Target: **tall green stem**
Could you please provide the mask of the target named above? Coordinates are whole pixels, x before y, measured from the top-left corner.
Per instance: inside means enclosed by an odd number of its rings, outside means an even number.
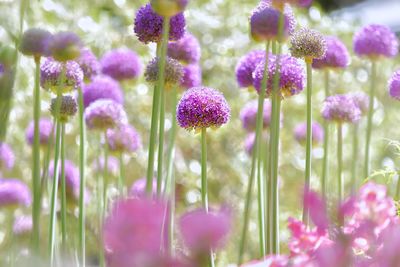
[[[120,172],[118,184],[120,197],[125,195],[125,170],[123,157],[123,153],[121,152],[119,155],[119,162]]]
[[[373,115],[374,107],[373,108],[374,100],[374,93],[376,85],[376,63],[375,61],[371,61],[371,85],[369,93],[369,108],[368,113],[367,128],[366,135],[365,152],[364,169],[363,178],[367,178],[369,174],[369,164],[370,158],[369,160],[371,134],[372,130]]]
[[[103,219],[105,218],[107,209],[108,201],[107,195],[108,183],[108,148],[107,135],[105,131],[104,133],[104,158],[103,177],[103,212],[102,210]]]
[[[207,129],[202,127],[201,132],[201,192],[202,204],[205,210],[208,212],[208,200],[207,191],[208,193],[207,186],[207,138],[206,140],[207,134]]]
[[[148,163],[146,185],[146,193],[151,196],[152,190],[154,170],[154,163],[155,149],[157,136],[158,118],[159,112],[161,91],[165,90],[164,89],[165,77],[164,78],[165,70],[165,64],[167,48],[169,32],[170,24],[170,19],[164,16],[163,23],[163,29],[161,45],[160,58],[159,56],[158,75],[159,73],[157,84],[155,88],[153,99],[152,115],[151,122],[150,138],[149,145],[149,150]]]
[[[342,171],[343,167],[342,156],[343,151],[341,150],[343,149],[342,124],[340,123],[338,123],[337,132],[337,151],[338,171],[338,203],[340,203],[342,201],[343,197],[343,182]]]
[[[165,120],[165,93],[163,89],[160,93],[160,102],[159,133],[159,140],[157,167],[157,194],[158,198],[161,195],[163,171],[163,166],[164,160],[163,162],[164,150],[164,142]]]
[[[260,251],[260,255],[263,256],[266,254],[265,227],[265,204],[264,187],[262,174],[262,170],[261,166],[263,162],[263,158],[261,153],[260,152],[258,156],[257,171],[257,179],[258,187],[257,185],[258,195],[258,206],[259,228],[259,233]]]
[[[328,154],[329,146],[329,124],[327,120],[324,120],[323,124],[324,132],[323,151],[324,149],[323,164],[322,168],[321,185],[321,192],[323,197],[326,198],[326,186],[328,177],[329,153]],[[329,95],[329,70],[325,70],[324,76],[325,90],[325,97],[326,99]]]
[[[61,220],[62,242],[62,249],[65,250],[66,246],[66,237],[67,233],[66,226],[66,192],[65,161],[65,123],[61,122],[61,150],[60,154],[61,162],[61,176],[60,174],[61,180]]]
[[[352,157],[353,155],[353,159],[351,163],[351,171],[352,175],[351,182],[351,193],[352,195],[355,194],[357,186],[358,186],[357,175],[357,160],[353,160],[356,159],[358,156],[358,143],[359,133],[358,135],[359,129],[359,125],[357,122],[353,127],[353,143],[352,141],[353,152]]]

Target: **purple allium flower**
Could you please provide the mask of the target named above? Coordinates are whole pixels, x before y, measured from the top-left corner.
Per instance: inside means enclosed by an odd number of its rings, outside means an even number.
[[[324,138],[324,131],[322,127],[319,123],[314,121],[313,123],[312,121],[312,140],[314,144],[318,144],[322,142]],[[294,130],[294,135],[296,140],[301,143],[305,143],[306,142],[307,134],[307,124],[308,123],[304,122],[297,125]]]
[[[361,91],[357,92],[354,92],[349,94],[353,99],[353,100],[355,103],[359,108],[361,112],[361,115],[366,115],[369,109],[369,96],[365,93]]]
[[[324,57],[327,49],[326,41],[323,35],[318,31],[306,28],[302,28],[295,32],[291,37],[291,45],[290,49],[292,56],[299,58],[312,59],[316,58],[316,59]]]
[[[322,58],[313,60],[312,67],[316,69],[331,68],[335,69],[340,68],[344,68],[348,66],[350,58],[348,51],[346,47],[342,41],[336,37],[332,36],[325,37],[326,45],[327,49],[325,54]]]
[[[183,128],[190,130],[197,130],[202,128],[215,127],[219,127],[228,122],[230,115],[230,109],[222,93],[214,89],[205,87],[193,87],[185,92],[178,104],[177,109],[177,120],[179,125]]]
[[[115,203],[110,215],[106,218],[103,229],[104,242],[104,246],[107,262],[107,266],[114,267],[142,267],[161,266],[159,265],[154,265],[154,261],[157,261],[161,254],[161,250],[164,248],[168,226],[168,218],[165,217],[167,206],[164,202],[154,201],[149,199],[129,198],[131,199],[121,200]]]
[[[108,129],[114,128],[127,123],[128,120],[126,112],[120,104],[112,100],[106,99],[99,99],[90,104],[85,110],[85,115],[84,113],[86,124],[90,130],[92,129],[104,131]]]
[[[129,125],[123,125],[114,129],[108,129],[106,135],[107,136],[108,148],[112,151],[121,153],[125,152],[126,153],[131,153],[137,151],[141,146],[141,139],[139,134],[133,126]]]
[[[109,156],[107,161],[108,169],[108,174],[115,176],[117,176],[119,172],[119,162],[117,158],[112,156]],[[93,162],[93,168],[95,172],[99,173],[103,173],[104,171],[104,158],[105,157],[101,156]]]
[[[51,135],[53,130],[53,123],[50,119],[46,118],[41,118],[39,121],[39,136],[40,144],[43,145],[47,145],[50,139],[50,138],[54,138],[54,132],[52,137]],[[28,126],[25,133],[27,142],[29,145],[33,145],[34,139],[34,121],[31,121]]]
[[[15,160],[15,156],[13,151],[9,145],[5,143],[0,142],[0,169],[10,170],[14,167]]]
[[[393,98],[397,100],[400,100],[400,69],[393,73],[393,74],[389,81],[388,85],[389,89],[389,95]]]
[[[96,76],[90,83],[83,86],[83,97],[84,107],[87,108],[90,104],[99,99],[109,99],[121,104],[125,103],[124,102],[124,97],[123,92],[118,82],[111,78],[107,76]]]
[[[265,61],[265,51],[259,50],[254,50],[256,51],[252,51],[240,58],[239,62],[237,63],[235,72],[236,74],[236,79],[239,85],[239,86],[244,88],[249,87],[253,85],[253,73],[256,67],[263,61]]]
[[[362,28],[354,35],[353,42],[353,48],[355,53],[359,56],[363,56],[367,57],[371,59],[376,59],[380,57],[385,57],[392,58],[398,53],[399,45],[396,35],[391,31],[389,27],[382,25],[372,24]]]
[[[151,6],[154,11],[161,16],[167,17],[171,17],[181,12],[183,12],[186,7],[188,3],[188,0],[150,0]]]
[[[124,80],[133,79],[138,77],[142,71],[142,65],[138,56],[134,51],[124,48],[119,49],[111,50],[104,55],[100,61],[101,65],[102,73],[107,75],[117,80]]]
[[[71,32],[60,32],[55,34],[51,40],[49,47],[51,54],[54,59],[58,61],[64,62],[72,60],[77,59],[81,53],[82,43],[79,37],[75,33]]]
[[[167,55],[172,58],[177,60],[185,64],[189,64],[198,63],[200,59],[201,54],[201,50],[200,45],[196,37],[191,34],[186,32],[184,36],[178,40],[173,42],[169,42]]]
[[[246,153],[250,156],[252,155],[253,147],[254,147],[255,139],[256,136],[254,132],[250,132],[246,137],[244,142],[244,146]]]
[[[16,235],[23,235],[28,234],[31,232],[32,228],[32,217],[30,216],[20,216],[16,218],[13,227],[13,233]]]
[[[58,112],[60,112],[57,114],[57,97],[54,97],[51,101],[50,109],[50,113],[55,117],[59,117],[57,118],[60,122],[64,123],[68,122],[69,118],[75,115],[77,111],[77,103],[74,97],[73,97],[69,95],[63,95],[61,98],[60,106],[58,108],[59,108]]]
[[[304,69],[302,65],[299,60],[295,58],[288,55],[282,55],[279,61],[280,67],[280,90],[282,98],[298,94],[304,89],[304,82],[305,78]],[[272,91],[273,82],[273,78],[276,72],[276,62],[277,58],[274,56],[270,56],[269,60],[268,71],[268,79],[266,92],[266,96],[269,97]],[[256,68],[253,74],[254,81],[253,85],[259,93],[261,86],[263,76],[264,68],[264,63],[260,63]]]
[[[231,227],[231,216],[230,212],[225,210],[217,211],[210,211],[208,212],[203,209],[198,209],[184,214],[179,221],[179,228],[184,242],[191,251],[196,254],[201,254],[208,253],[210,249],[215,250],[221,248],[224,244]]]
[[[242,125],[244,129],[245,129],[249,132],[251,132],[255,131],[256,127],[257,115],[258,107],[258,103],[257,99],[252,101],[248,102],[242,109],[240,113],[240,120],[242,121]],[[271,119],[271,102],[268,100],[264,100],[263,113],[263,127],[264,129],[269,127]]]
[[[182,88],[188,89],[193,87],[200,86],[202,82],[202,72],[201,67],[197,64],[191,64],[183,67],[183,77],[180,84]]]
[[[146,44],[150,42],[154,42],[156,43],[160,42],[162,38],[163,19],[164,18],[154,12],[150,4],[145,4],[147,5],[143,6],[137,11],[134,23],[134,31],[140,41]],[[170,18],[169,40],[178,40],[184,36],[185,30],[185,19],[184,14],[180,13]]]
[[[183,76],[183,66],[177,60],[167,57],[165,61],[165,70],[164,74],[165,82],[165,87],[169,88],[172,86],[180,84],[182,80]],[[152,59],[146,67],[145,74],[145,78],[147,82],[156,84],[158,80],[159,62],[159,58],[157,57]]]
[[[25,183],[20,180],[16,179],[0,179],[0,207],[19,206],[17,205],[28,206],[32,203],[31,194],[29,187]]]
[[[25,31],[22,36],[20,42],[19,51],[23,54],[29,56],[39,57],[44,56],[50,56],[49,45],[52,39],[52,34],[46,30],[36,28],[32,28]]]
[[[324,102],[322,110],[322,115],[324,119],[331,121],[335,121],[341,123],[346,122],[355,123],[360,120],[361,116],[361,110],[356,104],[351,96],[347,95],[342,95],[338,94],[338,95],[329,96]]]
[[[57,94],[60,89],[62,93],[66,93],[78,88],[82,86],[84,76],[79,64],[74,61],[69,61],[64,64],[56,61],[51,58],[47,58],[45,62],[41,66],[41,72],[40,83],[42,87],[47,90],[52,91]],[[65,74],[61,75],[63,71]],[[58,88],[61,86],[62,84],[62,88]],[[62,70],[65,68],[65,71]],[[63,81],[60,79],[63,78]]]
[[[130,192],[129,195],[136,198],[145,198],[147,197],[146,190],[146,181],[147,183],[146,176],[135,181],[132,185],[129,192]],[[152,184],[153,191],[152,196],[155,197],[157,196],[157,179],[155,178],[153,178],[153,186]]]
[[[280,11],[271,6],[268,2],[261,2],[257,8],[255,8],[250,18],[251,35],[254,40],[260,42],[268,40],[278,40],[278,25],[280,15]],[[290,6],[285,6],[283,14],[284,14],[284,22],[283,39],[286,39],[294,31],[296,23],[293,12]]]
[[[80,181],[79,170],[72,161],[66,159],[65,164],[65,177],[67,197],[77,200],[79,199],[79,189]],[[51,161],[49,167],[49,177],[53,177],[54,173],[54,163],[55,162]],[[61,166],[59,162],[59,185],[61,188]]]
[[[97,58],[89,48],[85,48],[81,50],[80,57],[76,60],[83,72],[85,80],[89,81],[94,77],[100,73],[101,66]]]

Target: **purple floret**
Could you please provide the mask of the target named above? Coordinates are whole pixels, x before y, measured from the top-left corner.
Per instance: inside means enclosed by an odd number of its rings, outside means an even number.
[[[86,124],[89,129],[104,131],[110,129],[126,124],[128,120],[127,115],[121,104],[109,99],[99,99],[90,104],[85,110],[84,116]]]
[[[311,126],[312,126],[312,140],[314,144],[317,144],[322,142],[324,138],[324,132],[323,128],[319,123],[314,121]],[[307,124],[308,123],[304,122],[297,125],[294,130],[294,135],[296,140],[301,143],[305,143],[306,142],[307,134]]]
[[[93,76],[94,77],[100,73],[101,66],[97,58],[89,48],[85,48],[81,50],[81,52],[80,57],[76,60],[82,70],[83,71],[85,80],[91,80]]]
[[[16,179],[0,179],[0,207],[15,206],[21,205],[22,206],[28,206],[32,203],[31,193],[28,186],[20,180]]]
[[[147,5],[143,6],[137,11],[134,23],[134,31],[140,41],[146,44],[150,42],[154,42],[156,43],[160,42],[162,38],[163,18],[159,15],[154,12],[150,4],[145,4]],[[174,41],[178,40],[184,36],[185,30],[185,19],[183,13],[180,13],[170,18],[170,23],[169,40]]]
[[[177,109],[177,120],[179,125],[183,128],[190,130],[196,130],[211,127],[219,127],[224,124],[227,123],[230,117],[230,109],[222,93],[214,89],[205,87],[194,87],[185,92],[178,104]]]
[[[102,73],[107,75],[117,80],[123,80],[134,79],[138,77],[141,73],[143,68],[139,58],[137,54],[133,51],[125,48],[121,48],[119,49],[111,50],[104,55],[100,61]]]
[[[167,55],[170,57],[182,62],[188,64],[198,63],[200,59],[201,54],[201,50],[200,45],[196,37],[189,33],[186,33],[183,37],[178,40],[174,42],[169,42]]]
[[[324,57],[317,59],[313,59],[312,67],[316,69],[331,68],[344,68],[348,66],[350,58],[348,51],[346,47],[342,41],[336,37],[332,36],[325,37],[327,49]]]
[[[388,88],[389,86],[389,95],[395,99],[398,100],[400,100],[400,69],[399,69],[393,74],[389,81]]]
[[[39,137],[40,143],[41,145],[45,145],[49,142],[52,132],[53,128],[53,124],[51,120],[47,118],[41,118],[39,121]],[[26,130],[26,138],[27,142],[29,145],[33,145],[34,139],[34,121],[31,121],[29,125]],[[53,139],[54,137],[54,131],[53,133]]]
[[[279,61],[280,63],[280,80],[279,87],[282,98],[288,97],[300,93],[304,88],[305,76],[303,67],[299,60],[295,58],[288,55],[282,55]],[[266,96],[269,97],[272,91],[273,82],[273,78],[275,74],[276,70],[276,56],[269,56],[268,75],[268,79],[267,83]],[[254,81],[253,85],[259,93],[261,86],[263,76],[264,68],[264,63],[260,63],[256,68],[253,74]]]
[[[396,36],[389,27],[383,25],[371,24],[359,30],[354,36],[353,40],[353,44],[354,52],[359,56],[364,56],[369,58],[374,59],[381,57],[386,57],[391,58],[395,56],[398,52],[399,46],[398,40]]]
[[[181,86],[186,89],[192,88],[193,87],[200,86],[202,82],[202,72],[201,67],[197,64],[189,64],[191,65],[184,66],[183,69],[183,77],[181,81]]]
[[[141,139],[139,134],[133,126],[129,125],[124,125],[114,129],[107,130],[107,137],[108,147],[111,151],[118,152],[123,153],[121,152],[131,153],[137,151],[141,146]]]
[[[361,111],[351,96],[347,94],[343,95],[339,94],[337,95],[329,96],[324,102],[322,110],[322,115],[324,119],[331,121],[335,121],[341,123],[346,122],[355,123],[359,121],[361,117]]]
[[[250,52],[244,56],[240,58],[239,62],[237,63],[235,72],[236,74],[236,79],[238,83],[239,86],[244,88],[249,87],[253,85],[253,73],[256,67],[265,60],[265,51],[260,50],[256,50]]]
[[[107,76],[96,76],[91,82],[83,87],[83,99],[85,108],[95,101],[101,99],[109,99],[114,101],[120,104],[124,104],[124,97],[123,92],[118,82],[111,78]]]
[[[13,151],[9,145],[5,143],[1,143],[0,141],[0,169],[10,170],[14,167],[15,161],[15,156]]]
[[[255,131],[256,129],[256,123],[258,107],[258,103],[257,99],[252,101],[248,102],[242,109],[240,113],[240,119],[242,123],[243,128],[250,132]],[[271,118],[271,102],[268,100],[264,100],[264,104],[263,106],[264,110],[263,115],[263,128],[268,128],[270,124]]]

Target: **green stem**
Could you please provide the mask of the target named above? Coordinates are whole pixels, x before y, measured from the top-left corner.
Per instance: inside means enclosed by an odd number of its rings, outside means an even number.
[[[270,253],[271,245],[269,241],[270,239],[270,225],[268,220],[269,208],[270,200],[269,202],[270,186],[270,181],[269,176],[270,178],[269,171],[268,173],[270,167],[269,164],[269,140],[267,139],[263,147],[261,144],[261,147],[264,155],[263,156],[263,163],[264,167],[263,169],[265,180],[264,184],[265,184],[264,188],[265,210],[265,232],[266,248],[266,252],[267,256]]]
[[[324,153],[322,170],[321,183],[321,192],[323,197],[326,198],[326,187],[328,178],[329,152],[328,154],[329,144],[329,125],[328,121],[324,120],[323,126],[324,130],[324,136],[323,147]],[[325,70],[324,76],[325,88],[325,100],[329,95],[329,70]]]
[[[159,112],[161,91],[165,90],[164,89],[165,77],[164,78],[165,70],[165,64],[167,48],[169,32],[170,19],[165,17],[163,20],[163,31],[162,35],[161,48],[159,60],[158,73],[159,74],[157,84],[155,88],[153,99],[152,115],[151,122],[150,138],[149,145],[149,150],[148,163],[146,185],[146,192],[150,197],[153,191],[152,187],[153,183],[154,167],[154,162],[155,150],[157,135],[158,118]]]
[[[163,168],[164,142],[165,120],[165,93],[163,89],[160,93],[160,107],[159,128],[159,140],[158,145],[159,143],[158,151],[157,172],[157,196],[160,197],[162,188],[162,182]]]
[[[343,165],[342,158],[342,153],[343,146],[342,141],[343,143],[342,130],[342,124],[340,123],[338,123],[337,132],[337,151],[338,171],[338,203],[342,203],[341,202],[343,198],[343,183],[342,170],[343,168],[342,163]]]
[[[357,161],[355,160],[358,156],[358,140],[359,136],[358,131],[359,133],[359,126],[357,122],[353,127],[353,140],[352,144],[353,148],[353,159],[351,163],[351,170],[352,174],[351,183],[351,194],[354,195],[356,191],[357,186]]]
[[[65,250],[66,248],[66,237],[67,233],[66,228],[66,197],[66,183],[65,178],[66,180],[65,173],[65,123],[61,122],[61,150],[60,154],[61,162],[61,176],[60,174],[61,180],[61,220],[62,242],[62,249]]]
[[[365,152],[364,169],[363,178],[367,178],[369,174],[369,163],[370,144],[372,129],[373,116],[374,106],[373,108],[374,100],[374,92],[376,85],[376,62],[372,60],[371,65],[371,85],[369,93],[369,108],[368,113],[367,128],[366,135]]]
[[[120,197],[125,195],[125,170],[124,165],[123,154],[122,151],[119,155],[119,162],[120,172],[118,184]]]
[[[305,175],[305,179],[304,192],[306,192],[310,189],[311,169],[311,164],[312,142],[312,68],[311,63],[312,65],[312,60],[306,60],[307,74],[307,126],[306,149],[306,156]],[[307,226],[309,223],[309,212],[304,204],[303,211],[303,221]]]
[[[262,174],[262,170],[261,166],[263,162],[263,160],[261,156],[263,153],[259,153],[258,158],[257,168],[258,198],[258,206],[259,232],[260,252],[260,256],[264,256],[266,252],[265,246],[266,248],[265,239],[265,204],[264,187]]]
[[[201,132],[201,195],[203,208],[208,212],[208,200],[207,191],[208,193],[207,186],[207,139],[206,141],[207,132],[206,134],[207,129],[202,127]]]
[[[38,251],[39,245],[39,234],[40,207],[41,209],[40,202],[41,189],[40,174],[40,135],[39,130],[40,110],[41,112],[40,103],[40,88],[39,84],[40,78],[40,57],[35,57],[35,74],[34,97],[34,105],[33,109],[34,119],[34,136],[33,145],[32,180],[33,198],[32,221],[32,240],[34,249]]]
[[[108,199],[107,199],[108,179],[108,148],[107,135],[105,131],[104,134],[104,159],[103,178],[103,212],[102,210],[103,219],[105,218],[107,210],[107,205]]]

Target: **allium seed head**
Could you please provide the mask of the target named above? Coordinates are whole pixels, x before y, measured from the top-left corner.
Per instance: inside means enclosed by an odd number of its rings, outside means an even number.
[[[393,98],[397,100],[400,100],[400,69],[393,73],[393,74],[389,81],[388,85],[389,89],[389,95]]]
[[[313,60],[312,67],[316,69],[322,69],[327,68],[338,69],[347,67],[350,61],[350,57],[347,49],[343,42],[337,38],[333,36],[325,36],[327,50],[325,54],[322,58]]]
[[[111,78],[107,76],[96,76],[90,83],[83,86],[83,100],[85,108],[95,101],[99,99],[110,99],[118,103],[123,104],[124,102],[124,97],[123,92],[118,82]]]
[[[84,115],[86,124],[89,129],[103,131],[117,127],[128,123],[127,115],[122,106],[122,105],[112,100],[106,99],[99,99],[90,104],[85,110],[85,114]]]
[[[108,147],[111,151],[121,153],[125,152],[126,153],[132,153],[138,150],[141,146],[141,139],[139,134],[133,126],[129,125],[123,125],[114,129],[110,129],[106,132]]]
[[[101,60],[101,65],[102,73],[107,75],[117,80],[122,80],[135,79],[141,74],[142,70],[142,65],[138,56],[134,51],[124,48],[119,49],[111,50],[104,55]]]
[[[238,83],[239,87],[245,88],[253,85],[253,73],[255,69],[261,62],[265,60],[265,51],[259,50],[254,50],[256,51],[252,51],[240,58],[239,62],[237,63],[235,72],[236,74],[236,79]]]
[[[291,40],[291,48],[290,46],[291,55],[298,58],[305,58],[306,60],[310,59],[321,58],[325,55],[327,48],[325,39],[323,35],[318,31],[306,28],[302,28],[297,31],[292,35]]]
[[[188,3],[188,0],[150,0],[151,6],[154,11],[161,16],[166,17],[171,17],[178,14],[178,13],[183,12],[186,7]]]
[[[184,36],[177,41],[173,41],[168,43],[168,48],[167,55],[172,58],[177,60],[185,64],[189,64],[198,63],[200,59],[201,54],[201,50],[200,45],[196,37],[191,34],[186,32]]]
[[[79,37],[75,33],[71,32],[60,32],[55,34],[50,42],[49,47],[52,56],[56,61],[64,62],[77,59],[80,55],[82,46],[82,43]]]
[[[165,80],[165,87],[168,88],[180,84],[182,80],[183,76],[183,66],[177,60],[167,57],[165,61],[165,70],[164,74]],[[160,64],[158,56],[151,60],[147,66],[145,72],[145,78],[147,82],[156,84],[158,80],[159,63]]]
[[[25,31],[22,36],[20,42],[19,51],[23,54],[29,56],[39,57],[44,56],[50,56],[49,45],[52,39],[52,34],[46,30],[36,28],[32,28]]]
[[[89,81],[100,73],[100,69],[101,67],[99,62],[97,58],[89,48],[85,48],[81,50],[80,57],[76,60],[83,72],[85,80]]]
[[[359,107],[358,107],[353,99],[350,95],[342,95],[338,94],[338,95],[329,96],[324,102],[322,110],[322,115],[324,119],[331,121],[335,121],[341,123],[347,122],[354,123],[358,122],[361,117],[361,111]]]
[[[183,67],[183,77],[180,84],[182,88],[188,89],[193,87],[200,86],[202,82],[202,72],[201,67],[197,64],[191,64]]]
[[[77,111],[77,103],[74,97],[73,97],[69,95],[66,95],[61,97],[61,102],[60,100],[59,107],[58,120],[63,123],[68,122],[69,118],[75,115]],[[52,115],[56,117],[57,115],[57,97],[56,97],[51,100],[50,111]]]

